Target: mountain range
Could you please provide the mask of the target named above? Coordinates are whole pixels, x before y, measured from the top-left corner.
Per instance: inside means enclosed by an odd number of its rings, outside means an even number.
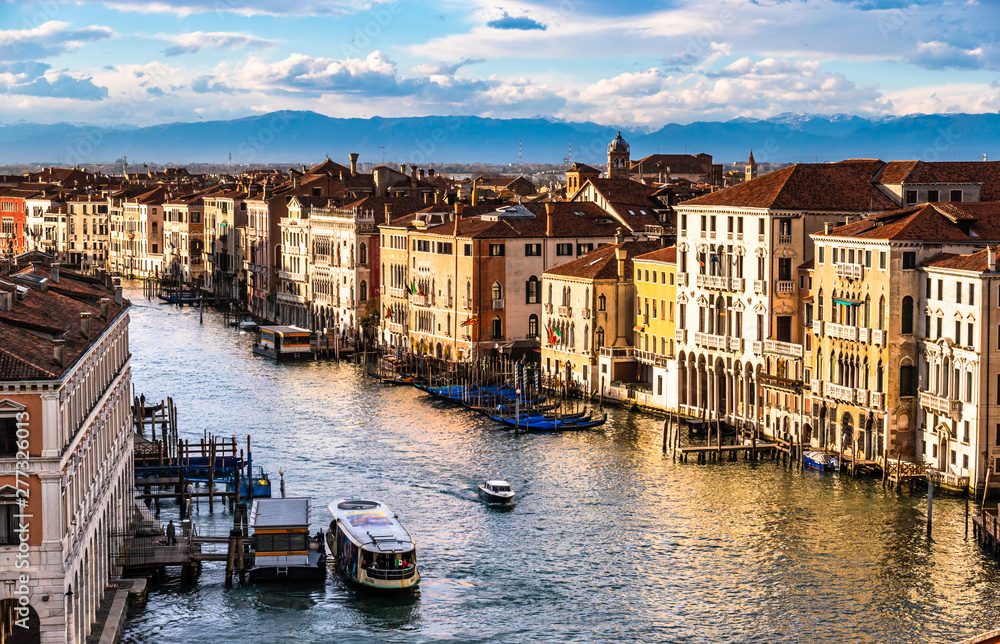
[[[111,161],[125,156],[137,162],[192,163],[232,163],[310,162],[329,157],[346,165],[348,152],[360,152],[362,162],[435,163],[559,163],[571,154],[572,161],[599,164],[606,161],[606,147],[620,128],[590,123],[565,122],[545,118],[497,119],[467,116],[437,116],[394,118],[335,118],[308,111],[282,111],[225,121],[176,122],[151,126],[13,123],[0,126],[0,164],[30,163],[70,165]],[[717,163],[743,162],[752,150],[758,162],[806,162],[861,158],[943,160],[977,160],[986,155],[1000,160],[1000,113],[916,115],[871,119],[847,115],[809,115],[783,114],[764,120],[739,118],[724,122],[696,122],[684,125],[670,124],[654,131],[621,128],[635,160],[654,153],[709,153]]]

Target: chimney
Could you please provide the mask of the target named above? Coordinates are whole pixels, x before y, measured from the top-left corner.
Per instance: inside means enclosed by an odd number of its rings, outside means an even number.
[[[50,276],[51,282],[55,284],[59,284],[60,270],[60,262],[52,262],[50,269]]]
[[[430,199],[430,193],[424,191],[423,196],[423,203],[428,206]]]
[[[400,164],[399,169],[400,167],[400,173],[404,175],[406,174],[406,164]]]
[[[65,340],[63,339],[57,339],[53,341],[53,361],[57,366],[61,367],[65,366],[64,362]]]
[[[460,203],[455,203],[454,208],[455,218],[460,219],[462,215],[464,209],[464,205]]]
[[[351,177],[357,176],[357,162],[359,157],[359,153],[349,153]]]
[[[88,312],[80,312],[80,331],[83,338],[89,341],[90,339],[90,322],[91,314]]]
[[[416,187],[417,183],[417,166],[410,164],[411,176],[411,187]]]
[[[627,254],[626,250],[622,248],[617,248],[615,252],[618,265],[618,281],[625,281],[626,277],[625,272],[625,265]]]
[[[435,176],[435,169],[433,168],[429,168],[427,172],[428,172],[428,177],[432,180]]]
[[[7,312],[12,311],[13,307],[14,295],[14,291],[8,291],[2,290],[0,293],[0,311],[4,311]]]
[[[106,320],[108,319],[109,309],[109,305],[110,301],[109,298],[101,298],[99,302],[100,306],[100,313],[101,319]]]
[[[419,169],[418,172],[418,176],[421,181],[423,181],[425,177],[425,173],[424,169]]]
[[[992,272],[996,270],[995,257],[995,246],[987,246],[987,271]]]
[[[552,237],[554,233],[554,217],[555,207],[553,203],[545,203],[546,221],[546,237]]]
[[[624,237],[622,229],[620,227],[616,229],[615,238],[615,243],[621,245],[624,241]]]
[[[292,180],[293,188],[297,189],[298,187],[299,189],[299,176],[293,172],[292,176]]]
[[[831,230],[833,225],[832,222],[824,222],[824,234],[829,234]]]
[[[385,207],[385,223],[390,225],[392,217],[392,206],[390,203],[386,203],[384,209]]]

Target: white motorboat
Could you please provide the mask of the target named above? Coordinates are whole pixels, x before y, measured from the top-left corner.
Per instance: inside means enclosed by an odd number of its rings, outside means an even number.
[[[244,320],[239,323],[238,328],[242,331],[252,332],[258,330],[258,325],[255,321],[251,320]]]
[[[489,503],[502,504],[508,503],[514,498],[514,493],[509,483],[503,480],[489,480],[478,486],[478,496]]]

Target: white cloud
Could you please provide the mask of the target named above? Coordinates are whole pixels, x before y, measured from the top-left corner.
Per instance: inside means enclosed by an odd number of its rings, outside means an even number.
[[[164,51],[165,56],[174,56],[183,54],[194,53],[206,48],[225,49],[255,48],[262,49],[271,48],[278,44],[277,41],[258,37],[252,34],[233,32],[205,32],[197,31],[180,34],[161,34],[156,37],[175,44]]]
[[[213,0],[209,2],[198,0],[157,0],[150,2],[144,2],[137,0],[101,0],[106,6],[122,11],[150,14],[167,13],[183,18],[204,13],[232,14],[244,16],[291,16],[346,15],[370,8],[374,5],[380,4],[380,0],[321,0],[313,2],[289,2],[282,0]]]
[[[85,44],[112,37],[114,33],[110,28],[103,26],[91,26],[78,29],[70,29],[70,23],[58,21],[48,21],[34,28],[18,30],[0,30],[0,61],[15,61],[34,60],[54,56],[69,50],[79,48]]]

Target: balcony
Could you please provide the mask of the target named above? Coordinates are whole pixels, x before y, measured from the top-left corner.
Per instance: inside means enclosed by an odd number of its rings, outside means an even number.
[[[857,341],[858,335],[858,328],[856,327],[830,323],[826,323],[826,336],[832,338],[853,341]]]
[[[842,386],[827,382],[823,382],[823,388],[825,397],[830,398],[844,402],[854,404],[855,398],[854,394],[855,390],[849,387]]]
[[[794,281],[790,280],[779,280],[775,282],[775,292],[778,294],[794,294],[796,290],[796,286]]]
[[[767,295],[767,280],[754,280],[754,284],[753,286],[754,290],[754,294],[759,295]]]
[[[792,234],[778,234],[778,245],[792,245]]]
[[[836,273],[838,277],[853,280],[860,280],[863,276],[863,268],[861,264],[839,263],[836,266]]]
[[[601,347],[600,354],[602,357],[630,359],[634,357],[634,349],[631,347]]]
[[[462,308],[466,310],[471,310],[472,306],[472,301],[468,298],[462,298],[461,303],[462,301]]]
[[[492,310],[496,311],[504,309],[504,299],[492,299]]]
[[[411,295],[411,305],[425,307],[430,305],[430,297],[427,295],[416,295]]]
[[[869,407],[876,409],[881,409],[883,406],[883,398],[884,394],[877,392],[869,392]]]
[[[682,288],[688,286],[688,273],[678,273],[676,277],[677,281],[677,286]]]
[[[873,345],[878,346],[884,346],[885,331],[880,330],[872,330],[871,337],[871,341]]]
[[[736,352],[743,352],[743,339],[738,337],[728,337],[728,350]]]
[[[670,359],[664,356],[661,356],[649,351],[635,350],[634,354],[639,363],[655,366],[666,366],[670,360]]]
[[[868,402],[868,390],[862,389],[858,389],[854,391],[855,395],[855,403],[860,406],[867,406]]]
[[[572,316],[572,307],[568,306],[559,306],[558,309],[558,316],[568,317]],[[500,308],[502,309],[502,303]]]
[[[752,345],[752,350],[755,355],[759,356],[763,354],[763,349],[764,343],[761,341],[754,341]]]
[[[696,287],[717,290],[727,290],[729,286],[729,282],[728,278],[722,276],[698,274],[696,280]]]
[[[813,333],[818,336],[822,336],[824,329],[824,322],[820,320],[814,320],[812,324]]]
[[[927,391],[921,391],[919,394],[919,401],[921,406],[927,410],[938,415],[951,416],[954,420],[960,415],[963,403],[959,400],[951,400],[945,397],[940,396]]]
[[[544,312],[550,314],[551,314],[553,310],[553,305],[550,303],[548,303],[544,305]]]
[[[682,344],[687,344],[687,329],[675,329],[675,339],[677,343]]]
[[[581,311],[581,315],[583,319],[589,319],[591,316],[591,310],[589,309],[584,309]]]
[[[871,330],[866,327],[858,327],[858,341],[862,343],[868,343],[870,338]]]
[[[734,277],[730,279],[730,290],[735,291],[743,291],[744,287],[744,278]]]
[[[695,333],[695,344],[701,347],[720,350],[726,350],[727,344],[727,337],[703,333]]]
[[[810,388],[815,395],[821,395],[822,389],[822,384],[820,380],[814,378],[810,380]]]
[[[804,354],[804,350],[803,345],[771,340],[767,340],[763,342],[763,348],[765,352],[775,354],[797,358],[802,358]]]

